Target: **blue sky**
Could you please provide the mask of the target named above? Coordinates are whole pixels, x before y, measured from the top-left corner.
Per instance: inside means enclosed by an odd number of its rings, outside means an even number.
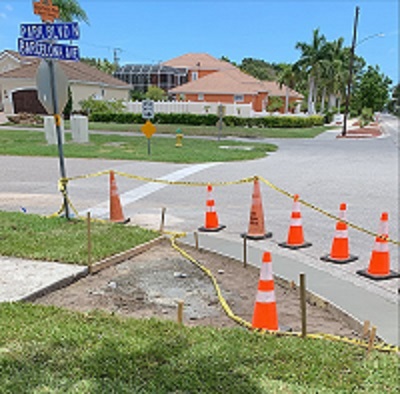
[[[360,5],[357,53],[365,58],[368,64],[380,66],[381,70],[395,82],[399,81],[399,6],[397,0],[341,0],[337,1],[323,0],[308,1],[236,0],[177,0],[173,1],[165,0],[79,0],[88,15],[91,25],[81,24],[81,38],[77,43],[80,48],[81,56],[113,59],[113,48],[120,48],[120,63],[158,63],[189,52],[206,52],[216,57],[224,55],[239,63],[244,57],[260,58],[270,62],[293,62],[299,59],[300,52],[294,48],[297,41],[311,42],[312,30],[319,27],[328,40],[344,37],[346,46],[351,44],[355,6]],[[33,13],[32,0],[0,0],[0,49],[17,49],[16,43],[19,33],[19,23],[37,23],[41,20]],[[375,37],[362,41],[378,33],[384,33],[385,37]]]

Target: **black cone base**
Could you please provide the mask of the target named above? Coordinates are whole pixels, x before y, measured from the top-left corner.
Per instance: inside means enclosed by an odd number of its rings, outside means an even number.
[[[242,233],[241,236],[243,238],[247,237],[245,238],[252,240],[260,240],[267,239],[272,237],[272,232],[268,232],[263,235],[251,235],[246,233]]]
[[[330,255],[327,255],[320,258],[322,261],[329,262],[336,264],[345,264],[353,262],[357,260],[358,260],[358,258],[357,256],[349,255],[350,256],[346,259],[335,259],[330,257]]]
[[[290,249],[295,250],[303,248],[306,248],[312,246],[312,244],[307,242],[299,245],[290,245],[285,242],[281,243],[278,244],[278,245],[284,248],[286,248]]]
[[[365,277],[370,279],[379,281],[380,280],[387,280],[396,278],[400,278],[400,273],[394,272],[395,271],[390,271],[389,274],[385,275],[381,275],[379,276],[370,274],[367,270],[360,270],[356,272],[358,274]]]
[[[215,228],[207,228],[203,226],[197,229],[200,231],[205,232],[218,232],[222,230],[227,227],[225,225],[221,225]]]

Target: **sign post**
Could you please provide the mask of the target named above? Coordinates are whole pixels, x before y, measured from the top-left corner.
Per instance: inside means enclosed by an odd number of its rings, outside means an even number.
[[[142,131],[146,136],[148,140],[148,155],[152,154],[151,153],[151,138],[152,134],[154,134],[156,130],[155,126],[151,123],[150,119],[154,119],[154,101],[147,99],[142,101],[142,118],[147,120],[145,124],[141,129]]]
[[[60,113],[65,105],[66,91],[68,87],[68,82],[65,76],[53,61],[58,60],[66,60],[79,61],[79,48],[75,46],[55,43],[56,40],[75,40],[79,38],[79,27],[77,23],[54,23],[54,20],[59,18],[59,8],[53,5],[51,0],[42,0],[33,2],[34,14],[41,16],[43,24],[23,24],[19,27],[21,36],[18,40],[18,51],[21,56],[29,56],[38,57],[44,59],[47,64],[48,68],[40,66],[38,71],[37,78],[38,97],[48,112],[53,114],[55,123],[59,158],[59,163],[61,178],[61,192],[63,196],[63,203],[66,219],[70,218],[67,190],[65,181],[66,177],[66,170],[63,151],[61,128],[61,118]],[[50,82],[48,86],[46,79]]]

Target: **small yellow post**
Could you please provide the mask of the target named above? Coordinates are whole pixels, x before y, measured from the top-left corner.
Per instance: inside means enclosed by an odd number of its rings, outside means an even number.
[[[161,213],[161,220],[160,227],[159,231],[162,233],[164,231],[165,219],[166,208],[164,207],[163,206]]]
[[[183,146],[182,144],[183,134],[181,129],[179,127],[176,131],[176,142],[175,146],[177,147],[181,147]]]
[[[374,346],[374,343],[376,335],[376,330],[377,330],[376,326],[372,326],[370,334],[368,346],[367,355],[369,355]]]
[[[92,260],[91,256],[92,252],[91,237],[91,216],[90,212],[87,212],[87,251],[88,265],[89,273],[92,273]]]
[[[362,339],[367,338],[368,338],[368,335],[370,327],[370,320],[369,322],[368,320],[364,322],[362,334]]]
[[[178,305],[177,320],[179,324],[183,324],[183,308],[184,302],[179,300]]]
[[[307,334],[307,325],[306,304],[306,278],[304,273],[300,273],[300,295],[301,315],[301,336],[302,338],[306,338]]]

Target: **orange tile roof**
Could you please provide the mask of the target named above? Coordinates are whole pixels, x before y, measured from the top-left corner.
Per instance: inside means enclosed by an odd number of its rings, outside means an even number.
[[[276,81],[262,81],[263,86],[264,85],[268,92],[269,96],[286,96],[286,85],[282,85],[282,89]],[[304,97],[303,95],[294,90],[289,88],[289,97],[294,98],[303,99]]]
[[[102,84],[114,87],[130,89],[130,85],[112,76],[82,62],[70,62],[58,61],[61,67],[67,76],[68,80],[71,82],[77,82],[95,84]],[[0,78],[31,79],[35,79],[38,66],[41,60],[37,58],[23,58],[19,56],[17,52],[7,50],[7,52],[23,61],[20,67],[10,70],[0,74]]]
[[[214,70],[231,69],[236,67],[228,62],[218,59],[206,53],[189,53],[178,57],[174,58],[163,63],[164,65],[179,68],[186,68],[192,70]]]
[[[267,92],[271,96],[286,96],[286,87],[284,84],[281,89],[278,83],[273,81],[261,81],[245,73],[230,63],[215,58],[205,53],[189,53],[170,60],[162,64],[174,67],[180,67],[192,70],[208,69],[209,70],[216,70],[216,72],[172,89],[169,92],[173,94],[197,94],[201,93],[208,94],[256,94],[259,92]],[[290,88],[288,96],[302,100],[303,96]]]

